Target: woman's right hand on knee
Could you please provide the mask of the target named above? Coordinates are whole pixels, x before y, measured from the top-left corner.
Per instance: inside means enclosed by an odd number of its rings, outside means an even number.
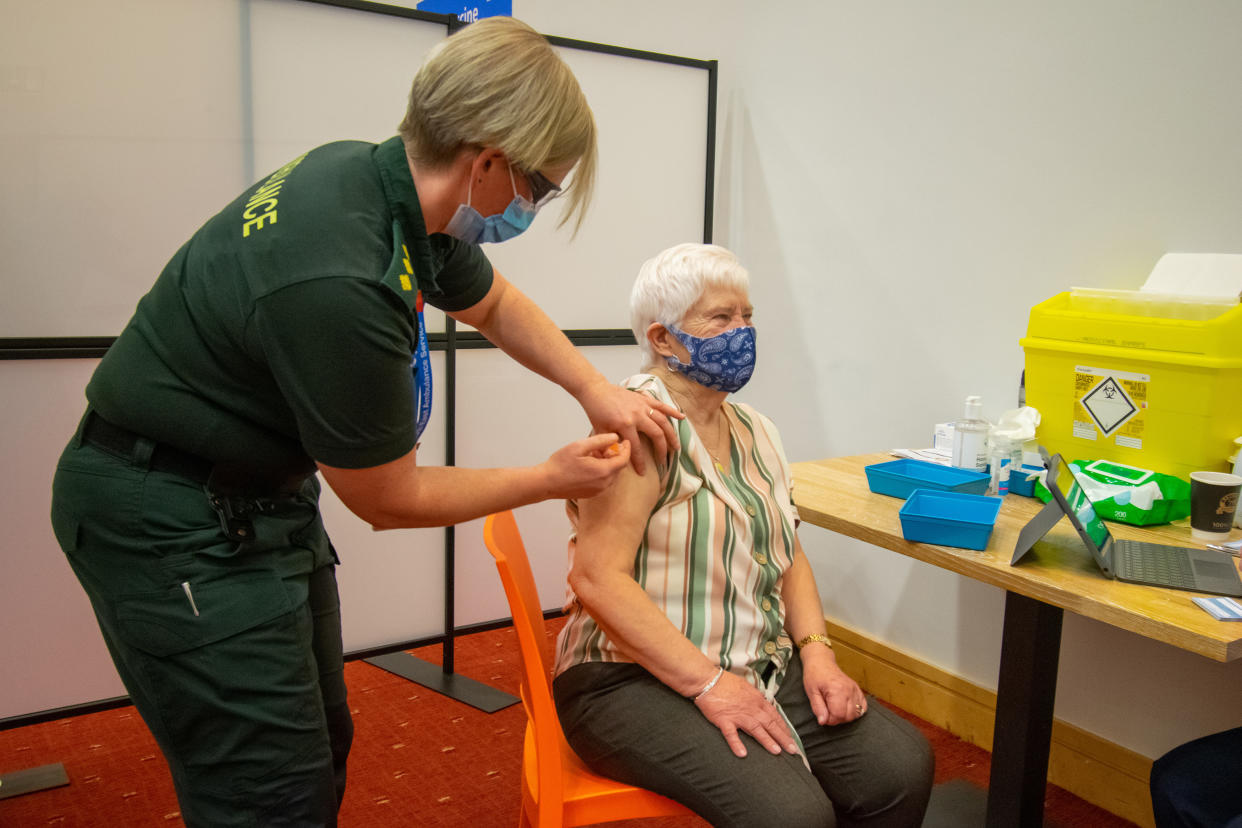
[[[693,701],[702,714],[720,730],[733,753],[741,759],[748,754],[738,731],[745,731],[770,753],[778,754],[783,750],[791,754],[797,752],[797,746],[787,725],[774,704],[764,697],[762,693],[743,679],[727,671],[711,689]]]

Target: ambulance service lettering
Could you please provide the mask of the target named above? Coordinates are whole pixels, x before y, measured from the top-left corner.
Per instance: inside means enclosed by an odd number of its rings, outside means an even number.
[[[400,275],[400,283],[403,291],[409,291],[413,290],[413,286],[411,278],[414,274],[407,246],[402,242],[403,262],[406,272]]]
[[[305,153],[274,172],[248,200],[244,211],[243,236],[248,237],[252,230],[261,229],[268,224],[277,223],[277,214],[278,196],[283,186],[284,181],[305,157]]]

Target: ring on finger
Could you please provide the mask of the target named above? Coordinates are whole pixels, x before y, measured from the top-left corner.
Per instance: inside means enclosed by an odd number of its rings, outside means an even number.
[[[655,413],[655,409],[650,407],[647,413],[649,417],[654,415]]]

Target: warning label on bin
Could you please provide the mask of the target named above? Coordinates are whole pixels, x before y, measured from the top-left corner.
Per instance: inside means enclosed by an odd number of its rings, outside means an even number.
[[[1101,437],[1114,437],[1117,445],[1141,450],[1143,438],[1143,414],[1147,407],[1149,375],[1084,366],[1075,366],[1074,419],[1073,432],[1075,437],[1095,440]]]

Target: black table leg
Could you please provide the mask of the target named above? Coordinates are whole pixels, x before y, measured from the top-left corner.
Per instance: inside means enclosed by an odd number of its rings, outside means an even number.
[[[988,828],[1036,828],[1042,825],[1063,613],[1061,609],[1013,592],[1007,592],[996,709],[987,814]]]

